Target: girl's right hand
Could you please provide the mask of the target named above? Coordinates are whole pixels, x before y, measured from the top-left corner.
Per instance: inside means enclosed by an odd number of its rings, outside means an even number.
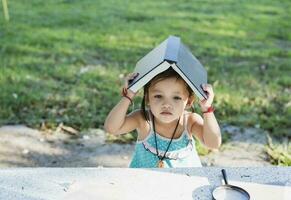
[[[132,99],[136,94],[137,93],[135,93],[129,89],[127,89],[130,82],[134,80],[139,74],[140,73],[131,73],[127,75],[125,79],[124,88],[126,89],[127,95],[128,97]]]

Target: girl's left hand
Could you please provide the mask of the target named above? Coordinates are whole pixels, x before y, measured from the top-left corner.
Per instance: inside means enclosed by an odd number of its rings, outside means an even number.
[[[205,99],[201,101],[200,102],[200,106],[203,112],[207,110],[212,105],[214,97],[214,93],[213,90],[212,85],[208,84],[204,84],[203,83],[202,88],[206,93],[207,95],[207,99]]]

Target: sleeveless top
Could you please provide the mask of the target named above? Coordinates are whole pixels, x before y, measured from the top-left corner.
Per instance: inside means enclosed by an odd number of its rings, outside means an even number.
[[[200,159],[196,150],[195,141],[193,137],[188,133],[187,128],[187,120],[185,114],[183,116],[183,122],[184,130],[180,137],[176,139],[173,139],[165,158],[163,160],[165,168],[190,167],[202,167]],[[153,168],[157,167],[159,160],[157,153],[154,133],[151,114],[150,115],[150,130],[148,135],[145,139],[141,141],[137,140],[134,153],[129,167],[134,168]],[[156,133],[156,137],[158,146],[158,151],[160,156],[163,156],[168,146],[170,139],[162,136]]]

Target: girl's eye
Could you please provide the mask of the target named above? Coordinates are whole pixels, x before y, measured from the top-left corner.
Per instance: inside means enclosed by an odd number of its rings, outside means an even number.
[[[158,98],[158,99],[163,97],[160,95],[155,95],[154,98]]]
[[[177,100],[181,100],[182,98],[178,96],[175,96],[174,99]]]

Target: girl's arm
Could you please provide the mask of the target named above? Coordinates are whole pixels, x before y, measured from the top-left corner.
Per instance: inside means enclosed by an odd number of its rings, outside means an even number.
[[[139,124],[139,120],[138,119],[140,115],[140,111],[135,111],[127,115],[126,115],[128,107],[130,103],[130,101],[124,97],[119,101],[119,102],[111,111],[108,115],[105,121],[104,126],[105,131],[112,134],[117,135],[129,132],[137,128]]]
[[[196,135],[204,144],[206,146],[209,148],[218,149],[221,144],[221,134],[219,125],[213,112],[206,112],[208,113],[203,113],[203,120],[200,115],[196,114],[193,115],[193,123],[190,131],[196,133]],[[211,105],[213,101],[214,95],[214,93],[211,85],[204,85],[203,88],[208,94],[208,96],[207,100],[200,101],[200,105],[203,112],[207,111],[208,109]]]
[[[210,148],[216,149],[220,147],[221,143],[221,135],[220,128],[218,124],[215,116],[213,112],[209,113],[207,113],[203,114],[203,118],[204,122],[203,127],[203,137],[205,145]]]
[[[112,134],[117,135],[129,132],[137,128],[139,124],[139,120],[140,113],[139,111],[135,111],[127,115],[126,114],[129,106],[131,102],[128,98],[133,99],[135,95],[136,94],[129,90],[127,90],[127,94],[125,95],[129,98],[124,97],[120,100],[118,104],[114,107],[108,115],[105,121],[104,126],[105,131]],[[128,80],[132,79],[137,75],[135,74],[130,74],[126,79],[124,88],[127,88],[128,84]]]

